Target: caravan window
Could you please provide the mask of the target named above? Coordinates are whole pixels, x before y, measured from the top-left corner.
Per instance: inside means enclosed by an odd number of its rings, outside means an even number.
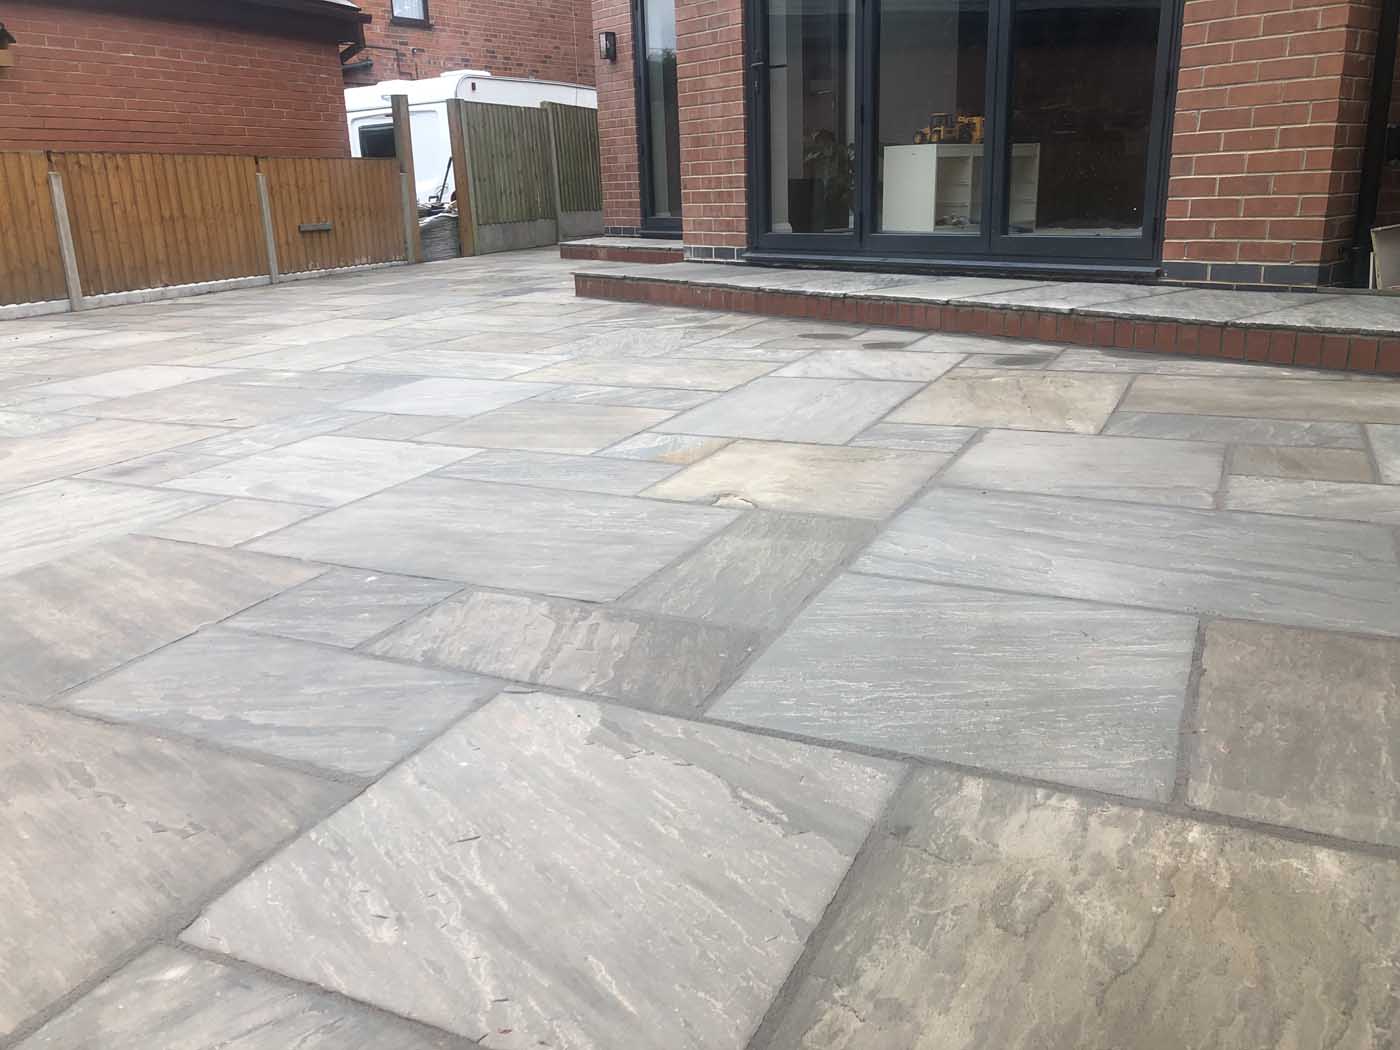
[[[363,127],[358,129],[360,157],[386,157],[391,158],[396,156],[393,126],[391,124]]]

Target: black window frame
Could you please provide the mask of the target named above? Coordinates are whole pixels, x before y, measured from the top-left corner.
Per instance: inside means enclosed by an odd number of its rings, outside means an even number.
[[[416,18],[398,15],[394,13],[394,0],[390,0],[389,5],[390,15],[389,24],[410,27],[428,29],[433,28],[429,8],[429,0],[419,0],[422,11],[422,18]]]
[[[649,80],[646,74],[646,31],[645,0],[632,0],[632,45],[638,155],[639,206],[642,235],[676,240],[681,237],[683,228],[683,207],[678,200],[676,209],[680,214],[663,217],[656,217],[651,180],[651,152],[655,147],[651,140],[650,108],[651,96]]]

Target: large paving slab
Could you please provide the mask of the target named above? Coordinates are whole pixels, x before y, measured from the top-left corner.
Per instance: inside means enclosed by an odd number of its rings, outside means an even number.
[[[480,678],[426,668],[407,667],[325,647],[215,627],[185,639],[62,698],[62,707],[108,720],[174,731],[216,744],[305,763],[323,770],[360,776],[375,776],[495,692],[499,685]]]
[[[1191,377],[1147,375],[1138,377],[1122,406],[1127,411],[1207,414],[1224,416],[1284,419],[1400,423],[1400,397],[1390,383]]]
[[[1206,629],[1200,692],[1188,749],[1188,803],[1199,808],[1349,838],[1400,846],[1400,737],[1394,729],[1400,718],[1400,641],[1218,620]]]
[[[526,450],[567,454],[587,454],[604,448],[670,418],[674,413],[664,410],[597,404],[546,403],[529,401],[486,412],[462,423],[427,433],[421,440],[453,445]]]
[[[622,441],[601,451],[602,456],[653,462],[661,464],[688,465],[729,444],[729,439],[691,435],[648,432]]]
[[[165,482],[164,487],[317,506],[338,506],[471,456],[475,450],[436,445],[323,435],[211,467]]]
[[[142,534],[179,541],[225,547],[231,547],[277,530],[321,512],[322,508],[256,500],[230,499],[209,507],[144,528]]]
[[[417,1050],[466,1050],[460,1039],[304,986],[299,987],[165,946],[157,946],[142,955],[19,1044],[18,1050],[222,1050]]]
[[[857,447],[875,447],[947,454],[957,453],[978,432],[976,427],[964,427],[921,424],[877,423],[864,431],[848,444]]]
[[[1067,496],[1208,508],[1213,506],[1223,467],[1224,447],[1201,442],[1182,442],[1152,439],[995,430],[984,435],[943,472],[939,482],[1007,491],[1037,492]]]
[[[1085,501],[1056,497],[990,493],[943,488],[931,491],[897,519],[853,565],[859,571],[925,580],[1327,628],[1400,635],[1400,571],[1391,532],[1376,525]]]
[[[524,595],[472,591],[447,600],[368,646],[371,653],[627,701],[657,710],[686,714],[698,711],[713,691],[733,675],[752,651],[754,639],[747,632],[627,610]]]
[[[677,388],[682,389],[723,391],[733,388],[765,374],[777,367],[777,363],[692,358],[678,359],[647,359],[643,358],[603,359],[588,358],[570,361],[530,373],[528,377],[531,381],[558,383]]]
[[[132,395],[217,377],[219,373],[215,370],[163,365],[146,365],[104,372],[99,374],[37,385],[27,388],[26,393],[33,396],[77,395],[110,398]]]
[[[546,696],[502,696],[450,731],[218,899],[184,935],[190,943],[232,955],[453,1031],[494,1050],[642,1047],[670,1050],[742,1050],[896,783],[896,765],[621,708]]]
[[[322,411],[345,398],[334,392],[303,388],[222,380],[207,380],[124,397],[100,401],[85,408],[85,414],[132,420],[238,428],[249,428],[285,417]]]
[[[49,711],[5,704],[0,722],[0,769],[4,769],[5,799],[0,821],[0,941],[5,947],[0,973],[0,1037],[83,982],[92,978],[174,922],[188,922],[192,910],[221,884],[345,797],[344,786]]]
[[[438,346],[398,350],[390,354],[359,359],[343,366],[344,371],[468,379],[504,379],[570,359],[568,354],[515,353],[457,349]]]
[[[1318,296],[1313,293],[1270,292],[1253,290],[1235,291],[1220,289],[1185,289],[1162,295],[1094,305],[1088,313],[1148,318],[1158,320],[1217,322],[1234,322],[1302,305],[1317,304]]]
[[[349,411],[466,418],[537,395],[544,390],[542,386],[505,380],[430,378],[416,381],[348,402],[343,407]]]
[[[843,444],[885,415],[919,389],[919,384],[858,379],[768,378],[758,380],[678,416],[657,427],[658,431],[796,442]]]
[[[1112,414],[1129,382],[1118,376],[1029,372],[1021,370],[961,369],[943,377],[903,404],[888,417],[888,422],[1097,433]]]
[[[878,519],[895,511],[949,459],[944,455],[865,448],[855,448],[739,440],[732,443],[646,491],[645,496],[706,503],[737,498],[760,508]]]
[[[1391,485],[1272,477],[1237,476],[1229,479],[1225,488],[1224,505],[1231,509],[1264,513],[1371,522],[1400,526],[1400,486]]]
[[[761,630],[774,629],[825,583],[829,573],[873,537],[874,527],[866,522],[820,516],[753,511],[696,551],[658,573],[624,598],[622,604],[632,608]]]
[[[736,513],[725,509],[667,505],[650,500],[441,478],[421,478],[294,526],[248,545],[252,549],[357,567],[598,601],[613,599],[727,525]]]
[[[1381,481],[1390,484],[1400,484],[1400,426],[1389,426],[1371,425],[1366,428],[1369,443],[1374,454]]]
[[[1170,375],[1229,376],[1263,379],[1308,378],[1345,382],[1350,378],[1347,373],[1260,363],[1150,353],[1137,350],[1115,350],[1069,347],[1047,366],[1050,371],[1075,371],[1109,373],[1141,373]]]
[[[0,700],[39,702],[213,622],[318,575],[322,568],[273,557],[128,536],[0,580]]]
[[[1196,635],[1195,617],[848,574],[823,592],[709,710],[711,717],[833,741],[858,744],[1122,794],[1164,800],[1172,793],[1179,726]]]
[[[6,492],[131,458],[188,444],[207,437],[214,432],[192,427],[113,420],[97,420],[55,432],[0,440],[0,493]]]
[[[788,996],[752,1045],[755,1050],[1170,1050],[1180,1048],[1342,1047],[1377,1050],[1393,1046],[1394,990],[1400,982],[1400,868],[1392,861],[1040,790],[937,771],[920,771],[900,794],[848,879],[849,889],[788,988]]]
[[[541,451],[488,450],[438,472],[440,476],[625,495],[635,495],[643,489],[664,479],[680,469],[679,465],[588,455],[571,455]]]
[[[638,386],[610,386],[591,384],[565,384],[549,389],[531,401],[544,402],[592,403],[645,408],[669,409],[675,411],[689,409],[717,397],[718,391]]]
[[[1170,439],[1285,446],[1361,449],[1365,444],[1360,425],[1355,423],[1284,419],[1228,417],[1189,413],[1116,412],[1103,430],[1104,434]]]
[[[1231,474],[1338,481],[1367,482],[1376,480],[1370,458],[1364,450],[1260,445],[1241,445],[1230,451],[1229,468]]]
[[[938,378],[965,359],[964,355],[929,352],[906,352],[895,350],[852,349],[848,350],[820,350],[784,367],[773,374],[780,377],[847,378],[927,382]]]

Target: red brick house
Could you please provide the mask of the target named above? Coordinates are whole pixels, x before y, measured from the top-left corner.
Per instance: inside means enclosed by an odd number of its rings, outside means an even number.
[[[531,78],[592,86],[595,79],[590,0],[360,0],[360,6],[374,17],[365,32],[365,49],[347,57],[345,84],[359,85],[394,79],[425,79],[456,69],[488,70],[497,76]]]
[[[0,20],[12,41],[5,50],[9,63],[0,63],[0,150],[106,150],[348,156],[340,51],[361,44],[367,15],[349,0],[8,0],[0,10]]]
[[[682,237],[687,257],[842,263],[889,268],[1090,276],[1293,287],[1356,283],[1364,276],[1369,226],[1400,219],[1400,182],[1387,164],[1386,137],[1400,0],[592,0],[595,32],[616,34],[616,60],[598,60],[606,224],[611,232]]]

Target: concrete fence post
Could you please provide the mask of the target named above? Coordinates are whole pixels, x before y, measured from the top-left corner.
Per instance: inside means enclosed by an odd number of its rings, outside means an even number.
[[[413,156],[409,101],[405,94],[390,95],[392,110],[395,150],[400,172],[406,187],[404,198],[404,219],[408,262],[413,263],[424,261],[420,229],[418,225],[416,186]]]
[[[255,175],[260,208],[267,261],[271,284],[277,284],[281,280],[267,174],[259,171]]]
[[[84,298],[61,173],[52,170],[47,173],[60,252],[70,306],[73,311],[84,310]]]

